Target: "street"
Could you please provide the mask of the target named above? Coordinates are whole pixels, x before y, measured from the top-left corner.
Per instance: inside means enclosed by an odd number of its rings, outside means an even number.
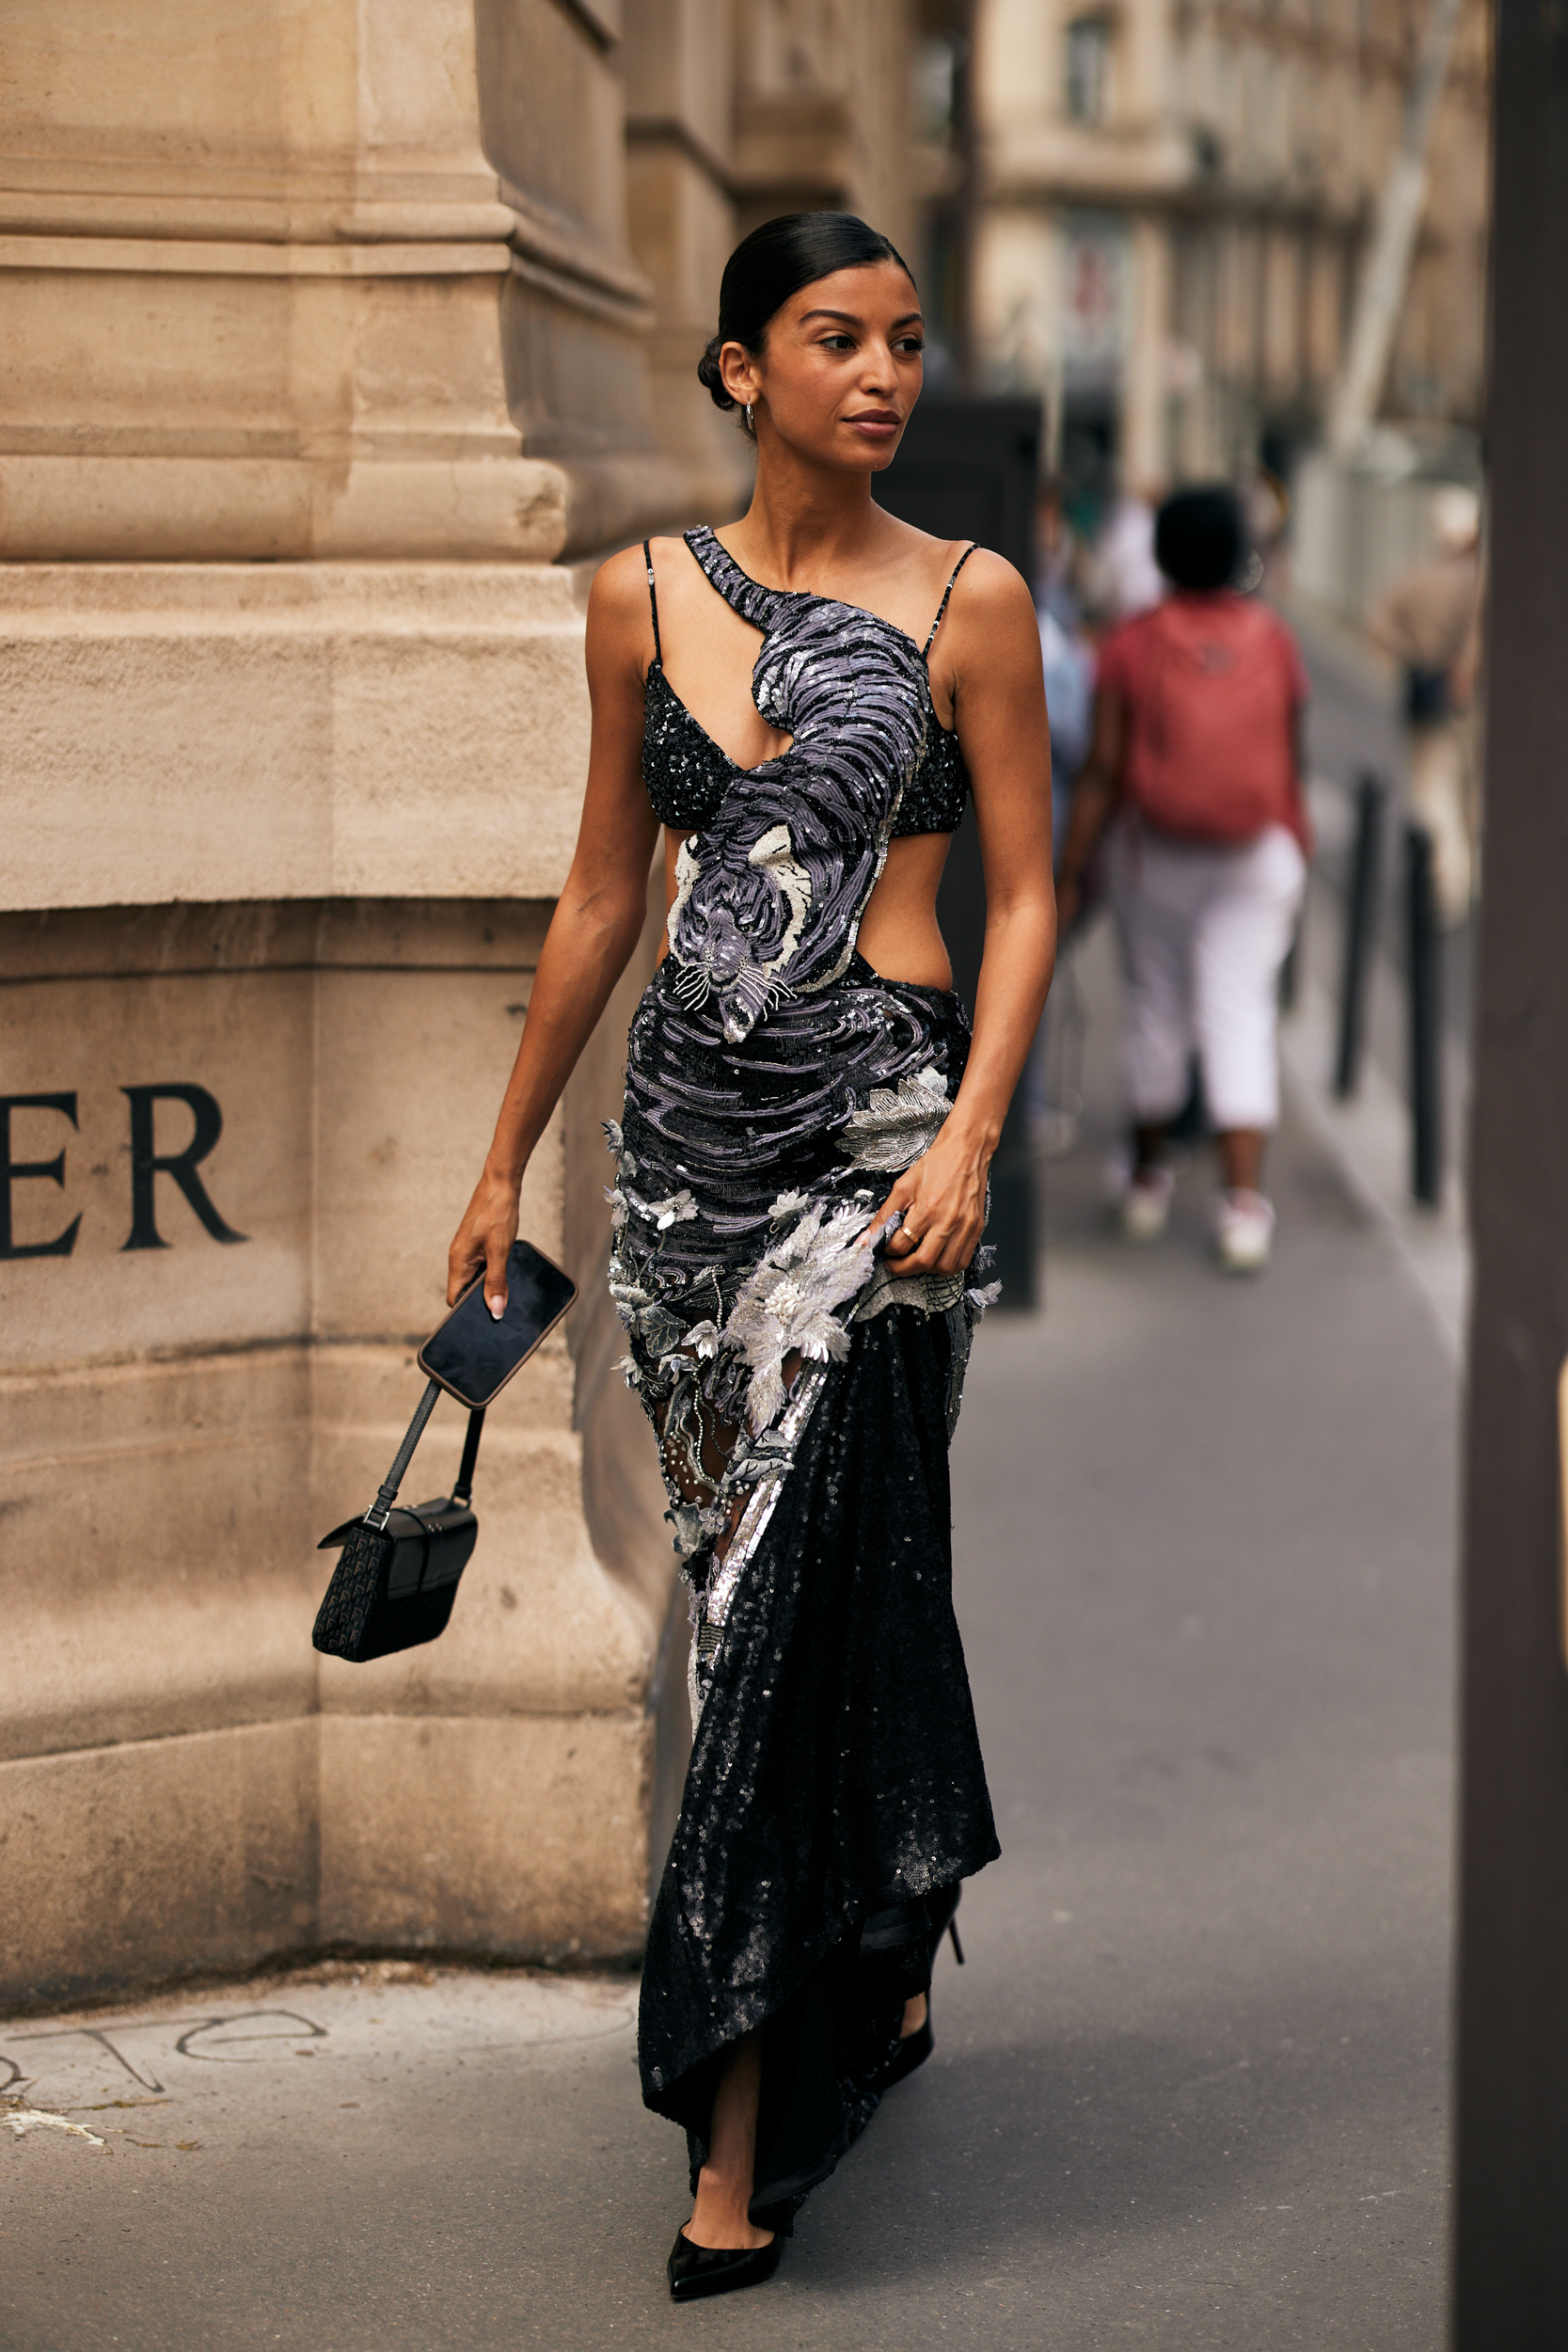
[[[1300,1118],[1288,1116],[1272,1171],[1281,1218],[1275,1264],[1259,1282],[1224,1282],[1206,1253],[1207,1168],[1185,1169],[1168,1239],[1140,1253],[1107,1226],[1099,1167],[1116,1128],[1114,977],[1103,930],[1080,950],[1088,1019],[1084,1144],[1047,1165],[1046,1311],[989,1321],[978,1341],[954,1459],[958,1596],[1005,1853],[967,1892],[963,1971],[943,1952],[933,1994],[937,2051],[807,2206],[776,2280],[751,2296],[674,2310],[661,2269],[685,2198],[683,2148],[637,2097],[633,1981],[369,1964],[200,1989],[81,2020],[25,2019],[0,2035],[11,2116],[54,2113],[96,2134],[102,2148],[48,2122],[5,2131],[0,2334],[14,2350],[413,2352],[682,2341],[725,2346],[1156,2347],[1167,2352],[1263,2352],[1286,2346],[1432,2352],[1443,2334],[1455,1369],[1401,1256]]]

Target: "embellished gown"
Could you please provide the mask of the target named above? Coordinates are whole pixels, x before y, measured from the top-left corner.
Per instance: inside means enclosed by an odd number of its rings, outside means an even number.
[[[693,1620],[689,1687],[694,1738],[681,1813],[652,1915],[642,1979],[639,2051],[646,2104],[687,2127],[694,2179],[725,2054],[746,2031],[760,2027],[763,2063],[752,2218],[781,2231],[871,2115],[909,1994],[922,1989],[960,1882],[999,1852],[952,1601],[947,1452],[974,1322],[994,1293],[967,1275],[895,1278],[863,1236],[897,1173],[930,1147],[958,1089],[969,1028],[955,993],[882,978],[856,953],[856,931],[895,834],[953,830],[968,789],[956,738],[935,721],[926,662],[952,582],[923,648],[887,620],[829,598],[752,582],[705,527],[686,540],[715,591],[763,635],[752,683],[758,711],[793,740],[782,755],[742,771],[694,721],[664,678],[653,564],[655,658],[647,675],[643,772],[657,816],[683,833],[668,947],[631,1024],[613,1201],[612,1295],[630,1339],[624,1369],[655,1425]]]

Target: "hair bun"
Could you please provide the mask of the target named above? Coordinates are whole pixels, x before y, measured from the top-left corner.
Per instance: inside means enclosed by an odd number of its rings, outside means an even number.
[[[697,366],[698,379],[706,387],[713,401],[720,409],[727,411],[736,408],[736,403],[724,385],[720,366],[720,355],[722,345],[722,338],[715,333],[706,345]]]

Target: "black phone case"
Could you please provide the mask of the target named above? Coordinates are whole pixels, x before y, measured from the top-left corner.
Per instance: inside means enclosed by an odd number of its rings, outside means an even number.
[[[567,1293],[562,1304],[485,1396],[471,1395],[427,1360],[428,1350],[484,1280],[483,1273],[470,1283],[419,1352],[419,1367],[446,1391],[470,1409],[484,1409],[515,1375],[570,1311],[578,1292],[569,1274],[534,1245],[520,1240],[514,1245],[508,1269],[510,1287],[515,1272],[513,1262],[519,1251],[528,1251],[566,1283]]]

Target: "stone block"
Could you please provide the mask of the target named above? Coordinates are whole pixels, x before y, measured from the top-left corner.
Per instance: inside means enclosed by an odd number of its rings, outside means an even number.
[[[309,1949],[317,1939],[318,1724],[296,1719],[0,1762],[0,1997],[12,2010],[29,2004],[61,2006],[96,1992],[210,1968],[246,1968],[275,1953]]]
[[[452,1948],[522,1959],[630,1959],[641,1949],[646,1912],[646,1796],[653,1741],[641,1710],[630,1714],[553,1717],[327,1716],[323,1719],[321,1776],[322,1940],[367,1947]]]
[[[581,1280],[584,1301],[491,1408],[476,1486],[482,1537],[441,1641],[360,1668],[315,1657],[309,1629],[333,1563],[316,1538],[370,1502],[423,1388],[415,1348],[443,1312],[445,1248],[479,1165],[522,1021],[548,907],[539,902],[369,900],[59,910],[0,916],[11,1250],[70,1239],[70,1251],[0,1258],[0,1589],[11,1667],[0,1725],[27,1890],[53,1838],[70,1873],[103,1874],[125,1917],[107,1954],[92,1946],[74,1897],[55,1896],[0,1968],[0,1994],[31,1999],[342,1938],[546,1951],[625,1952],[640,1932],[656,1746],[666,1783],[685,1728],[657,1667],[674,1569],[647,1425],[611,1368],[620,1335],[602,1289],[608,1162],[599,1122],[616,1110],[626,1027],[661,912],[654,890],[645,951],[621,985],[529,1173],[523,1229]],[[202,1741],[227,1732],[354,1722],[382,1728],[333,1747],[332,1803],[345,1824],[363,1772],[417,1777],[434,1720],[455,1775],[449,1837],[432,1876],[410,1849],[407,1883],[391,1909],[345,1828],[319,1886],[310,1844],[307,1916],[270,1901],[265,1883],[298,1891],[300,1873],[258,1862],[254,1887],[230,1855],[316,1822],[315,1785],[263,1835],[262,1814],[284,1802],[276,1772],[242,1788],[229,1761],[228,1812],[186,1788],[208,1772]],[[483,1742],[533,1794],[523,1814],[539,1853],[498,1846],[477,1799],[474,1759]],[[443,1402],[407,1476],[407,1501],[451,1490],[465,1416]],[[138,1144],[127,1087],[163,1088]],[[131,1889],[168,1880],[142,1936]],[[162,1806],[181,1820],[180,1870],[167,1878]]]
[[[425,557],[551,561],[682,509],[686,483],[654,453],[643,349],[650,291],[626,254],[624,152],[613,10],[530,0],[495,4],[266,0],[191,37],[166,0],[111,0],[79,24],[80,0],[44,10],[23,0],[0,103],[0,272],[8,328],[0,349],[0,554],[24,562]],[[546,461],[554,448],[591,461],[582,482]]]
[[[590,728],[581,654],[583,622],[566,572],[548,565],[410,564],[281,566],[137,564],[0,566],[0,674],[9,715],[8,771],[8,850],[0,878],[0,904],[13,909],[309,898],[539,898],[560,891],[575,844]]]
[[[318,1676],[308,1635],[324,1578],[309,1486],[309,1356],[298,1347],[237,1350],[228,1355],[92,1365],[0,1379],[0,1524],[6,1530],[0,1592],[7,1628],[8,1676],[0,1716],[0,1756],[17,1757],[312,1713]]]

